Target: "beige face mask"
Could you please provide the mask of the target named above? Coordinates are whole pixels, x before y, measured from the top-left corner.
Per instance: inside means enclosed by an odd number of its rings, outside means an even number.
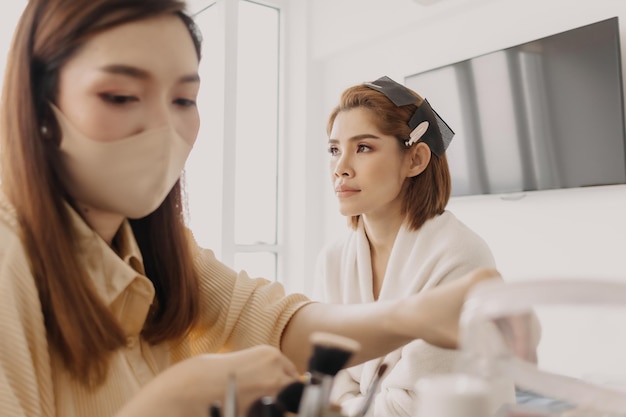
[[[69,194],[77,201],[95,208],[120,214],[133,219],[144,217],[158,208],[179,178],[194,143],[185,142],[171,125],[147,131],[115,141],[97,141],[82,134],[63,114],[56,106],[51,105],[57,117],[62,133],[62,138],[60,146],[65,173],[64,182]]]

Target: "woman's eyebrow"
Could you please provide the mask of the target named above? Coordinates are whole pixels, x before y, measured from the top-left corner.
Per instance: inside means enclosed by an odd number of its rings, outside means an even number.
[[[183,76],[179,78],[179,83],[196,83],[200,82],[200,78],[198,74],[196,73],[192,74],[191,74]]]
[[[112,74],[123,75],[130,77],[139,79],[144,80],[151,78],[150,72],[140,68],[134,66],[122,64],[109,64],[111,65],[106,65],[99,68],[101,71]],[[200,76],[196,73],[181,76],[178,81],[180,83],[195,83],[200,81]]]
[[[352,137],[347,140],[352,141],[356,141],[364,139],[380,139],[380,137],[372,134],[360,134]],[[331,143],[338,143],[339,141],[338,139],[330,138],[328,142]]]
[[[146,79],[150,78],[150,73],[147,71],[140,68],[128,65],[120,64],[109,64],[111,65],[106,65],[99,68],[101,72],[102,71],[108,73],[128,76],[134,78],[142,79]]]

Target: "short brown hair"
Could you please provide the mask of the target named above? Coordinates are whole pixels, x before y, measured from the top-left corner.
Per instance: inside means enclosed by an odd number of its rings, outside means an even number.
[[[335,119],[340,112],[356,108],[364,108],[369,110],[373,121],[382,134],[397,137],[398,145],[402,152],[407,152],[411,149],[405,146],[405,141],[409,139],[411,130],[408,123],[414,113],[424,100],[420,95],[413,91],[409,90],[415,97],[415,103],[402,106],[397,106],[382,93],[362,84],[347,88],[342,94],[338,104],[331,113],[327,125],[327,135],[331,132]],[[419,175],[406,179],[402,189],[402,212],[408,217],[410,230],[417,230],[429,219],[443,212],[449,200],[451,191],[451,181],[449,169],[445,153],[439,158],[435,153],[431,153],[431,159],[426,169]],[[353,229],[357,227],[359,215],[349,217],[349,223]],[[429,119],[434,120],[434,115],[430,115]]]

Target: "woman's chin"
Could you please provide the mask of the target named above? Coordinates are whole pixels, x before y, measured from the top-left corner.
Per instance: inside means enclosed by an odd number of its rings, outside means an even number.
[[[361,214],[353,209],[345,208],[344,207],[340,207],[339,210],[340,214],[346,217],[348,217],[357,216]]]

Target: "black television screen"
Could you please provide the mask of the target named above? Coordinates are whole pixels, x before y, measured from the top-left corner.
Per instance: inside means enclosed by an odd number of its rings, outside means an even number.
[[[447,153],[451,171],[453,196],[481,194],[496,194],[551,189],[626,183],[626,161],[622,80],[618,17],[609,19],[505,49],[406,77],[405,84],[424,96],[456,133]]]

